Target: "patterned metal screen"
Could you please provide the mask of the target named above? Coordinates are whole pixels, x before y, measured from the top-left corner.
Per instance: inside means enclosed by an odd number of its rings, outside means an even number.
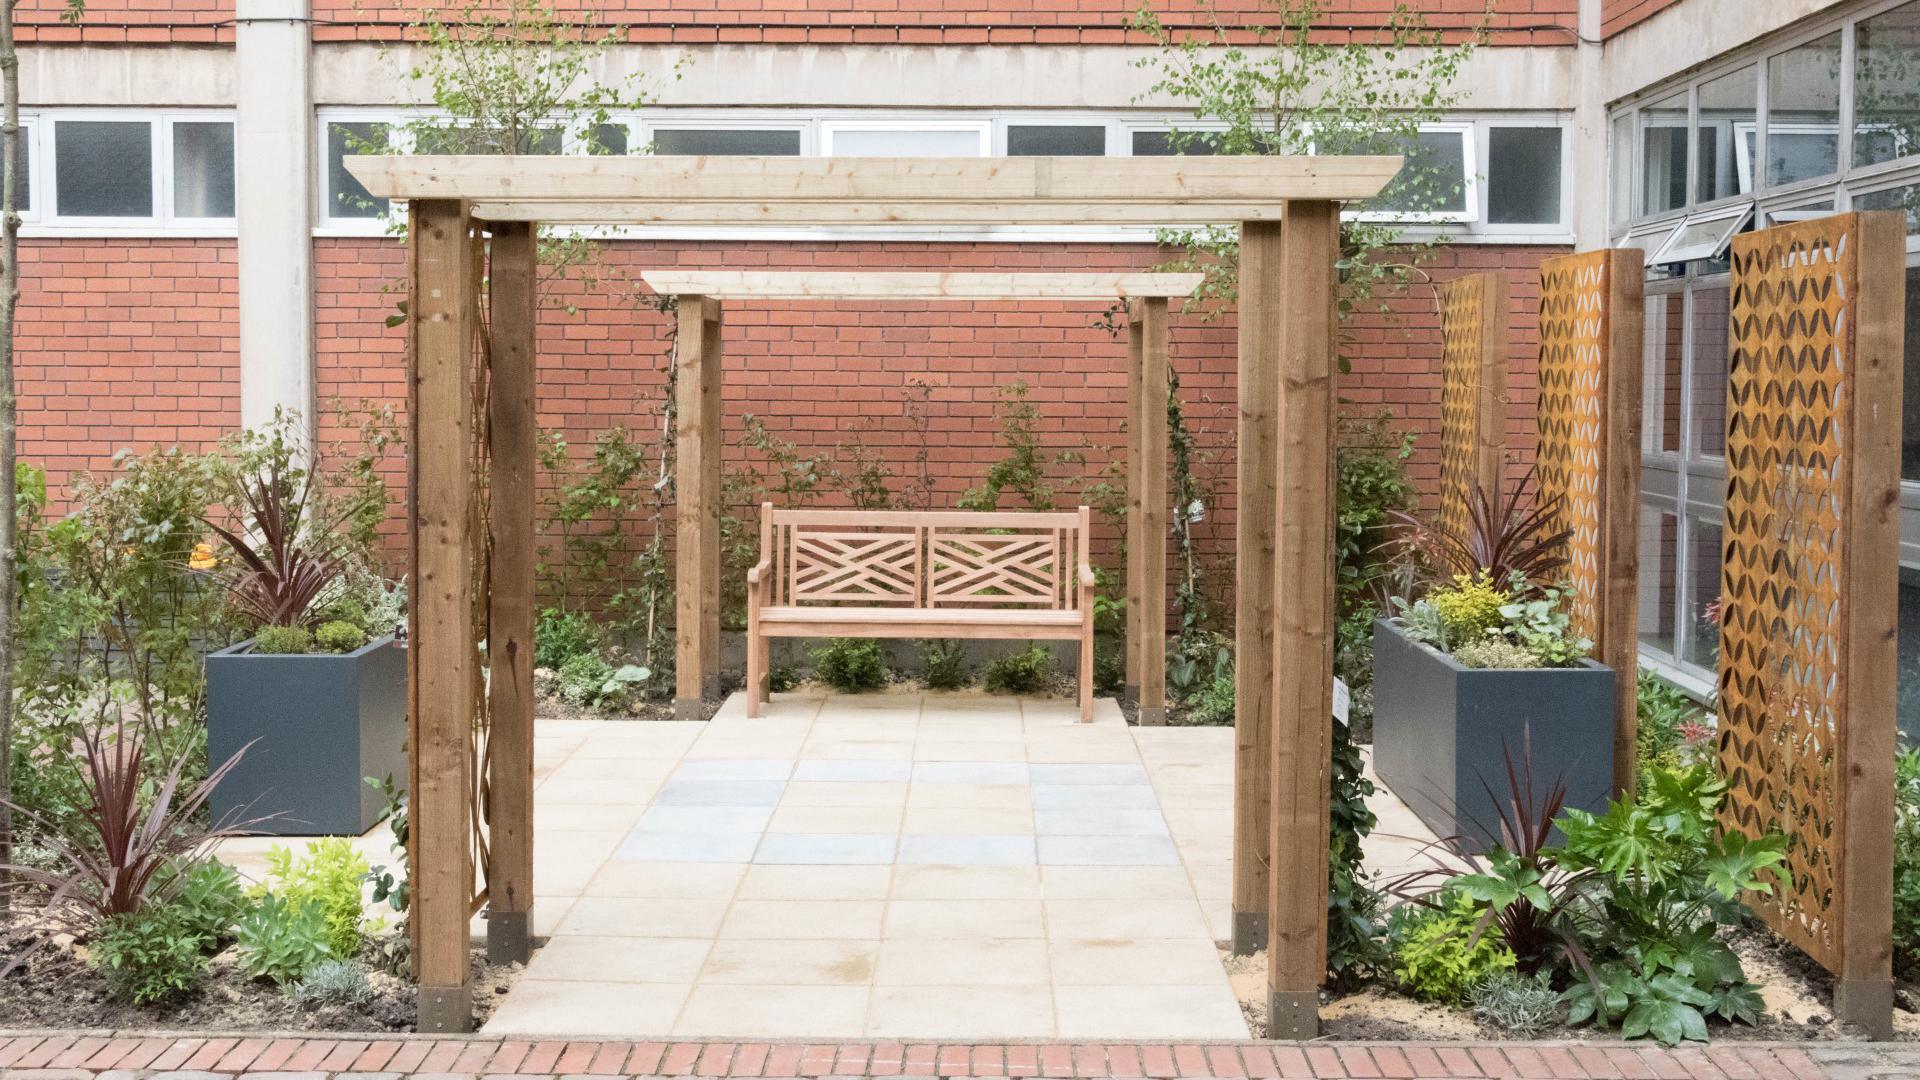
[[[1603,506],[1602,485],[1608,434],[1606,399],[1608,252],[1601,250],[1548,260],[1542,264],[1540,328],[1537,473],[1541,498],[1559,500],[1560,527],[1572,529],[1567,576],[1572,592],[1571,614],[1575,630],[1597,641],[1601,636]]]
[[[1489,320],[1505,320],[1504,293],[1495,274],[1477,274],[1447,282],[1442,289],[1442,378],[1439,501],[1436,522],[1442,530],[1457,533],[1465,528],[1474,486],[1498,482],[1498,447],[1501,441],[1499,408],[1505,387],[1497,385],[1499,357],[1488,357],[1489,340],[1504,340],[1504,334],[1490,335]]]
[[[1893,444],[1870,428],[1899,423],[1899,402],[1860,403],[1885,393],[1884,383],[1862,383],[1857,351],[1861,338],[1860,215],[1840,215],[1743,235],[1733,243],[1724,554],[1720,602],[1719,761],[1732,787],[1721,814],[1726,825],[1754,837],[1776,827],[1788,836],[1791,887],[1771,902],[1756,897],[1756,906],[1774,928],[1821,963],[1838,971],[1850,932],[1873,934],[1871,927],[1849,928],[1846,860],[1865,854],[1849,850],[1848,784],[1856,782],[1849,725],[1892,724],[1891,716],[1877,716],[1851,666],[1857,648],[1875,648],[1852,630],[1863,606],[1887,602],[1887,632],[1892,631],[1891,602],[1875,593],[1891,593],[1893,561],[1889,544],[1885,586],[1850,580],[1852,547],[1873,542],[1865,530],[1892,528],[1868,508],[1876,482],[1893,491]],[[1891,663],[1883,696],[1891,705]]]

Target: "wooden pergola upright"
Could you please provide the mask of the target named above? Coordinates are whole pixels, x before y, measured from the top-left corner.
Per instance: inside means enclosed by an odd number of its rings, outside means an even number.
[[[472,1025],[468,921],[486,909],[490,952],[502,958],[527,955],[532,885],[532,655],[536,225],[1240,225],[1241,515],[1237,546],[1239,676],[1260,692],[1238,699],[1235,865],[1260,869],[1269,963],[1270,1034],[1298,1038],[1318,1034],[1317,989],[1324,975],[1329,746],[1332,681],[1336,271],[1340,203],[1373,197],[1401,168],[1396,157],[1251,157],[902,159],[635,157],[350,157],[345,164],[374,197],[408,202],[411,826],[412,916],[421,1031],[462,1030]],[[698,410],[680,413],[684,494],[713,483],[718,461],[717,364],[699,371]],[[688,619],[687,596],[717,574],[717,500],[701,499],[701,553],[680,555],[680,619]],[[718,354],[719,306],[707,301],[681,306],[681,335]],[[475,732],[489,725],[484,823],[480,822]],[[1142,479],[1164,484],[1164,461],[1138,432]],[[709,633],[700,607],[680,639]]]

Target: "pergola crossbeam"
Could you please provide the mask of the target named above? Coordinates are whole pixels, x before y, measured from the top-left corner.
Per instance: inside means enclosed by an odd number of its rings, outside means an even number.
[[[648,270],[640,277],[660,295],[700,295],[722,300],[897,301],[1110,301],[1119,299],[1188,297],[1204,282],[1202,273],[1029,273]]]

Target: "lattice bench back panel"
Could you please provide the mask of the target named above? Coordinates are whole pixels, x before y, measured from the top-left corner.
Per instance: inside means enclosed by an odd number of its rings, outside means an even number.
[[[1013,513],[773,510],[769,546],[774,586],[772,604],[790,606],[893,606],[930,609],[971,607],[1070,610],[1078,608],[1076,569],[1088,549],[1078,513]]]

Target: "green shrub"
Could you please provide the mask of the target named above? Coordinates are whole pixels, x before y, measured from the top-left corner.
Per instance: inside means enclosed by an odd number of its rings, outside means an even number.
[[[314,964],[305,976],[287,987],[287,995],[296,1004],[309,1008],[331,1005],[354,1006],[362,1005],[372,998],[373,991],[366,966],[354,960],[328,959]]]
[[[233,928],[249,906],[238,877],[232,868],[211,857],[195,861],[182,872],[170,866],[168,878],[163,884],[168,906],[175,911],[184,930],[194,936],[203,950],[209,951],[232,935]]]
[[[810,652],[815,678],[843,692],[859,692],[877,689],[886,684],[889,674],[878,641],[859,639],[836,638]]]
[[[320,651],[332,653],[348,653],[363,647],[369,639],[366,631],[354,623],[342,620],[324,622],[314,631],[313,641]]]
[[[1446,909],[1427,909],[1410,917],[1401,927],[1393,959],[1395,974],[1409,994],[1418,999],[1452,1005],[1460,1003],[1467,990],[1498,972],[1514,970],[1516,958],[1492,932],[1474,935],[1480,908],[1465,895],[1454,898]]]
[[[920,642],[920,654],[923,670],[922,680],[927,689],[944,690],[959,689],[967,683],[969,673],[966,665],[964,647],[960,641],[949,639],[932,639]]]
[[[1910,746],[1900,751],[1896,759],[1896,824],[1894,836],[1894,961],[1896,973],[1910,980],[1920,975],[1920,750]]]
[[[1684,768],[1705,756],[1711,737],[1711,718],[1707,709],[1677,687],[1651,672],[1642,671],[1639,675],[1636,687],[1636,756],[1639,775],[1644,778],[1651,770]]]
[[[1097,639],[1094,658],[1094,680],[1097,693],[1119,694],[1124,688],[1126,658],[1123,644],[1119,641]]]
[[[306,628],[298,626],[270,626],[262,626],[254,637],[253,651],[260,654],[289,655],[305,654],[312,651],[313,637]]]
[[[1044,689],[1053,678],[1054,662],[1052,651],[1043,645],[1035,645],[991,662],[985,670],[984,685],[989,692],[1007,694],[1030,694]]]
[[[557,671],[570,659],[583,655],[598,655],[602,643],[600,629],[586,613],[545,607],[537,615],[535,629],[535,666]]]
[[[1226,670],[1216,672],[1214,677],[1195,698],[1192,707],[1192,718],[1200,724],[1224,726],[1233,724],[1236,713],[1236,682],[1233,669],[1230,665]]]
[[[614,668],[596,653],[581,653],[567,658],[558,669],[558,694],[564,700],[572,704],[585,707],[596,705],[601,699],[602,689],[614,674]]]
[[[769,693],[781,693],[791,691],[798,685],[800,678],[797,668],[790,664],[773,664],[768,671]]]
[[[129,914],[114,915],[103,922],[90,943],[89,962],[104,977],[113,995],[122,1001],[141,1006],[171,1001],[201,988],[208,976],[208,961],[198,936],[186,923],[177,907],[163,903],[150,903]]]
[[[268,877],[265,891],[293,906],[317,912],[322,920],[327,946],[334,957],[349,958],[357,953],[361,940],[363,909],[362,885],[370,870],[368,862],[344,839],[336,837],[315,841],[308,846],[306,857],[296,861],[290,849],[274,846],[267,855]]]
[[[1468,989],[1467,1002],[1475,1017],[1509,1034],[1524,1037],[1535,1037],[1554,1024],[1559,1018],[1561,995],[1551,987],[1551,971],[1544,968],[1531,977],[1508,971],[1497,971]]]
[[[293,903],[282,897],[268,893],[236,925],[236,941],[238,956],[246,971],[254,978],[266,978],[283,987],[296,982],[324,961],[338,958],[329,945],[329,930],[324,912],[318,906]]]

